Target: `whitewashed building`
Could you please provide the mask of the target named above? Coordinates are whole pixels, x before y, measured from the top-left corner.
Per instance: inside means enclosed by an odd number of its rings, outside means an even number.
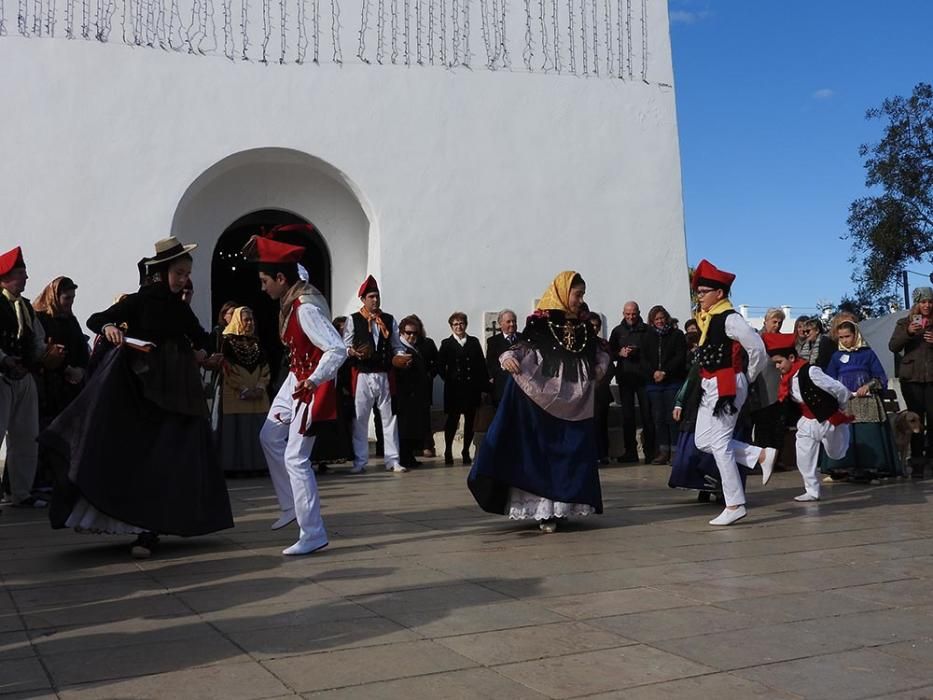
[[[398,315],[417,311],[435,337],[447,334],[446,318],[455,308],[469,313],[478,336],[483,314],[508,305],[526,313],[556,271],[575,267],[587,278],[589,303],[615,323],[625,298],[663,304],[684,318],[688,302],[680,168],[666,0],[93,0],[0,0],[0,93],[4,104],[0,130],[0,202],[3,248],[22,243],[31,278],[26,295],[35,295],[54,275],[67,274],[79,283],[76,311],[82,318],[136,287],[136,262],[169,233],[196,244],[194,307],[206,326],[226,298],[254,304],[258,287],[235,254],[249,233],[286,221],[309,221],[317,231],[307,239],[311,277],[330,299],[335,315],[357,308],[356,288],[368,272],[379,279],[386,309]]]

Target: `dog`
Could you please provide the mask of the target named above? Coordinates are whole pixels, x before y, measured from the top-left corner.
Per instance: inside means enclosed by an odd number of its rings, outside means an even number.
[[[922,426],[919,415],[914,411],[903,410],[893,416],[893,429],[896,448],[904,468],[904,477],[910,477],[913,470],[908,461],[910,457],[911,447],[911,438],[913,434],[918,434],[922,432]]]

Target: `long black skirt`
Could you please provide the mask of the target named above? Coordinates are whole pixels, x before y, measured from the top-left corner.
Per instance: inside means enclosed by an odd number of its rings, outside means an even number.
[[[137,352],[126,347],[107,350],[85,389],[40,436],[40,451],[55,471],[55,486],[49,515],[53,528],[63,528],[77,501],[82,496],[97,510],[120,521],[155,533],[184,536],[202,535],[234,526],[226,485],[212,443],[210,424],[206,415],[190,415],[166,410],[147,398],[138,375],[140,368]]]

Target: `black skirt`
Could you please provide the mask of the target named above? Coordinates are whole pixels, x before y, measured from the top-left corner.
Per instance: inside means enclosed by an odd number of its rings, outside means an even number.
[[[160,392],[173,383],[169,376],[157,376],[165,372],[174,376],[177,387],[189,387],[186,377],[194,367],[190,351],[166,348],[152,351],[149,357],[126,347],[110,349],[101,355],[100,362],[85,389],[39,437],[40,452],[55,471],[55,487],[49,515],[53,528],[62,528],[80,495],[107,516],[155,533],[184,536],[202,535],[234,526],[225,482],[212,442],[212,434],[206,410],[199,410],[195,396],[177,396],[172,400]]]

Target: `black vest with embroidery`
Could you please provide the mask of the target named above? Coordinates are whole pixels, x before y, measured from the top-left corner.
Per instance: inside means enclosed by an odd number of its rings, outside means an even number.
[[[21,358],[22,364],[28,368],[32,368],[35,363],[35,338],[32,324],[36,314],[27,300],[23,299],[27,309],[27,327],[21,338],[18,338],[18,323],[14,306],[6,297],[1,297],[0,302],[0,349],[6,355]]]
[[[733,367],[733,339],[729,338],[725,331],[726,317],[737,312],[734,310],[728,310],[711,317],[705,341],[697,350],[695,356],[695,361],[701,369],[711,373]]]
[[[818,421],[822,422],[827,420],[839,410],[839,403],[835,396],[815,384],[809,375],[812,365],[807,364],[800,369],[797,376],[802,399],[804,404],[808,407]]]
[[[352,365],[357,371],[365,373],[382,372],[388,372],[391,367],[391,362],[393,353],[390,340],[379,334],[378,343],[374,342],[368,322],[360,312],[352,313],[353,327],[353,344],[354,348],[368,347],[372,353],[367,359],[352,358]],[[389,314],[382,311],[381,316],[384,323],[391,333],[394,323],[394,318]]]

